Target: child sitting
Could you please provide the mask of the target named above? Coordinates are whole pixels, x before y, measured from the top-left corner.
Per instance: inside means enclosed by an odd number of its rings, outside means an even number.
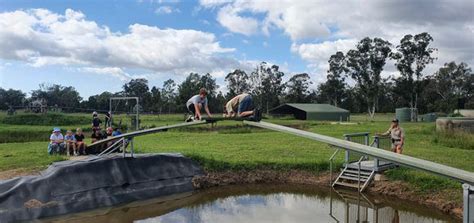
[[[64,138],[66,146],[66,152],[69,157],[69,155],[73,155],[77,156],[78,155],[76,149],[76,141],[75,137],[72,132],[71,130],[67,130],[66,135]]]
[[[84,141],[85,137],[81,128],[77,128],[75,136],[76,142],[76,146],[77,152],[80,156],[81,154],[85,155],[85,151],[86,145]]]

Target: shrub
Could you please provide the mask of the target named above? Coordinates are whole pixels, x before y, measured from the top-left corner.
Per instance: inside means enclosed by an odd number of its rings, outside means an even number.
[[[18,115],[5,117],[1,122],[5,124],[22,125],[38,125],[51,126],[74,125],[82,125],[90,123],[92,119],[82,116],[78,116],[66,115],[58,113],[50,113],[46,114],[20,114]]]

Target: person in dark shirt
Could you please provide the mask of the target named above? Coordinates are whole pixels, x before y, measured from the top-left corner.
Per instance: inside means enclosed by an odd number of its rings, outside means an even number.
[[[110,112],[106,112],[105,115],[105,124],[104,122],[105,128],[111,127],[111,112],[109,111]]]
[[[80,156],[81,155],[85,155],[85,151],[86,145],[84,141],[85,137],[81,128],[77,128],[76,131],[75,135],[76,141],[76,148]]]
[[[97,112],[94,111],[93,113],[92,128],[93,132],[95,130],[100,130],[100,125],[102,122],[99,118]]]
[[[100,130],[94,130],[93,128],[93,132],[91,136],[91,142],[93,143],[103,139],[104,138],[103,135]],[[102,151],[103,147],[103,145],[98,145],[100,146],[94,146],[94,148],[88,148],[88,152],[89,154],[93,154],[100,153]]]

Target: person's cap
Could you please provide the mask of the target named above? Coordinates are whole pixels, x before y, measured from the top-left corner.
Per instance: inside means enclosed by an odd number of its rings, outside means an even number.
[[[53,132],[59,132],[62,130],[60,128],[56,127],[54,129],[53,127]]]
[[[95,111],[91,114],[95,115],[99,114]]]
[[[394,122],[398,123],[400,121],[396,118],[391,121]]]

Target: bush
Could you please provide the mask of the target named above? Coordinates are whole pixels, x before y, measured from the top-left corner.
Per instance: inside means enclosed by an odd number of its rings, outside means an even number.
[[[50,113],[46,114],[23,114],[12,116],[5,117],[1,122],[5,124],[22,125],[37,125],[52,126],[75,125],[82,125],[90,123],[92,119],[82,116],[78,116],[66,115],[58,113]]]

